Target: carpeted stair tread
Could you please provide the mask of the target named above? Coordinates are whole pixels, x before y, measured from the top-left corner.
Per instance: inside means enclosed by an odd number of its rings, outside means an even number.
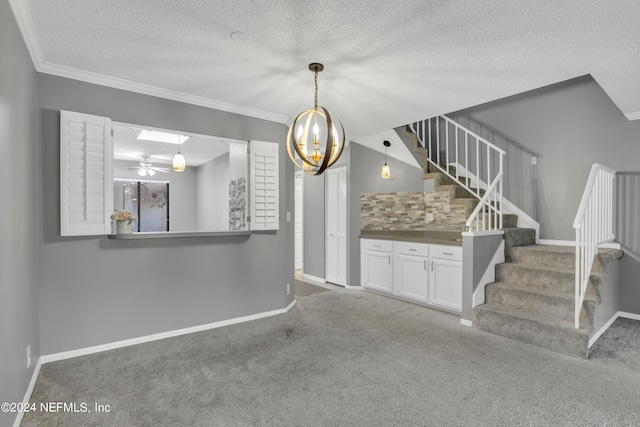
[[[487,304],[496,307],[508,308],[519,312],[534,313],[572,322],[574,318],[574,293],[551,290],[546,290],[522,286],[514,283],[496,282],[485,286]],[[581,324],[592,324],[595,310],[600,303],[599,295],[589,291],[585,297],[581,314]]]
[[[474,308],[473,323],[478,329],[565,354],[584,358],[588,358],[588,331],[582,328],[577,330],[571,321],[553,319],[548,316],[521,312],[486,304]]]
[[[557,269],[524,264],[512,263],[504,263],[496,265],[496,281],[516,282],[523,286],[542,289],[551,289],[562,292],[570,292],[575,289],[575,273],[573,270],[561,269]],[[589,283],[595,293],[602,280],[602,274],[592,273],[590,276]]]
[[[511,259],[514,263],[521,264],[534,265],[556,270],[561,269],[574,271],[575,267],[575,246],[542,245],[525,246],[515,247],[511,249]],[[594,261],[592,273],[605,273],[606,264],[622,256],[622,251],[615,249],[610,249],[604,248],[599,250],[598,255]]]
[[[574,292],[570,292],[555,290],[535,288],[526,286],[522,286],[515,283],[507,282],[494,282],[486,285],[487,287],[509,291],[517,291],[534,295],[547,295],[551,297],[570,300],[573,303],[575,297]],[[596,295],[587,293],[585,296],[585,301],[587,300],[596,302],[600,302],[600,298]]]

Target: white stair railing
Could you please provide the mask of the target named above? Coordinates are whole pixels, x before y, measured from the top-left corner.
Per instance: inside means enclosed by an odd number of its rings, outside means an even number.
[[[437,168],[465,189],[479,200],[478,205],[466,222],[466,226],[469,231],[484,231],[500,229],[503,225],[503,171],[506,152],[477,134],[445,116],[439,116],[434,118],[410,124],[410,128],[417,136],[419,144],[427,150],[427,159],[429,163]],[[453,174],[450,166],[456,166]],[[486,191],[480,187],[486,186]]]
[[[575,297],[575,328],[580,328],[580,316],[594,261],[600,245],[614,240],[613,224],[614,220],[613,212],[614,180],[616,172],[602,165],[593,164],[573,226],[576,231]]]

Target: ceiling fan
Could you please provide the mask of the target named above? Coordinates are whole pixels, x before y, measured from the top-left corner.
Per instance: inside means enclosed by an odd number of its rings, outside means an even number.
[[[141,159],[138,166],[130,167],[126,167],[122,169],[136,169],[138,175],[142,177],[149,176],[153,176],[157,172],[166,173],[171,170],[167,168],[157,167],[153,166],[151,161],[149,159],[150,155],[141,155]]]

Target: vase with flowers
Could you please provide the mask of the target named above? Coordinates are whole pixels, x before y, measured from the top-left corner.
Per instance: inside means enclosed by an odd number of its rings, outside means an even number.
[[[119,210],[119,211],[111,215],[111,219],[116,221],[116,234],[129,234],[133,233],[133,222],[138,220],[138,217],[133,212],[126,210]]]

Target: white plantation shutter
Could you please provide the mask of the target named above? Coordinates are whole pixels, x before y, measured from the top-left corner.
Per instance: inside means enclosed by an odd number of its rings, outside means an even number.
[[[113,210],[113,190],[111,120],[107,118],[66,111],[61,111],[60,155],[61,236],[92,235],[111,234],[111,224],[110,215]]]
[[[278,144],[259,141],[250,141],[250,175],[251,179],[250,188],[251,226],[251,230],[279,230],[279,157]]]

